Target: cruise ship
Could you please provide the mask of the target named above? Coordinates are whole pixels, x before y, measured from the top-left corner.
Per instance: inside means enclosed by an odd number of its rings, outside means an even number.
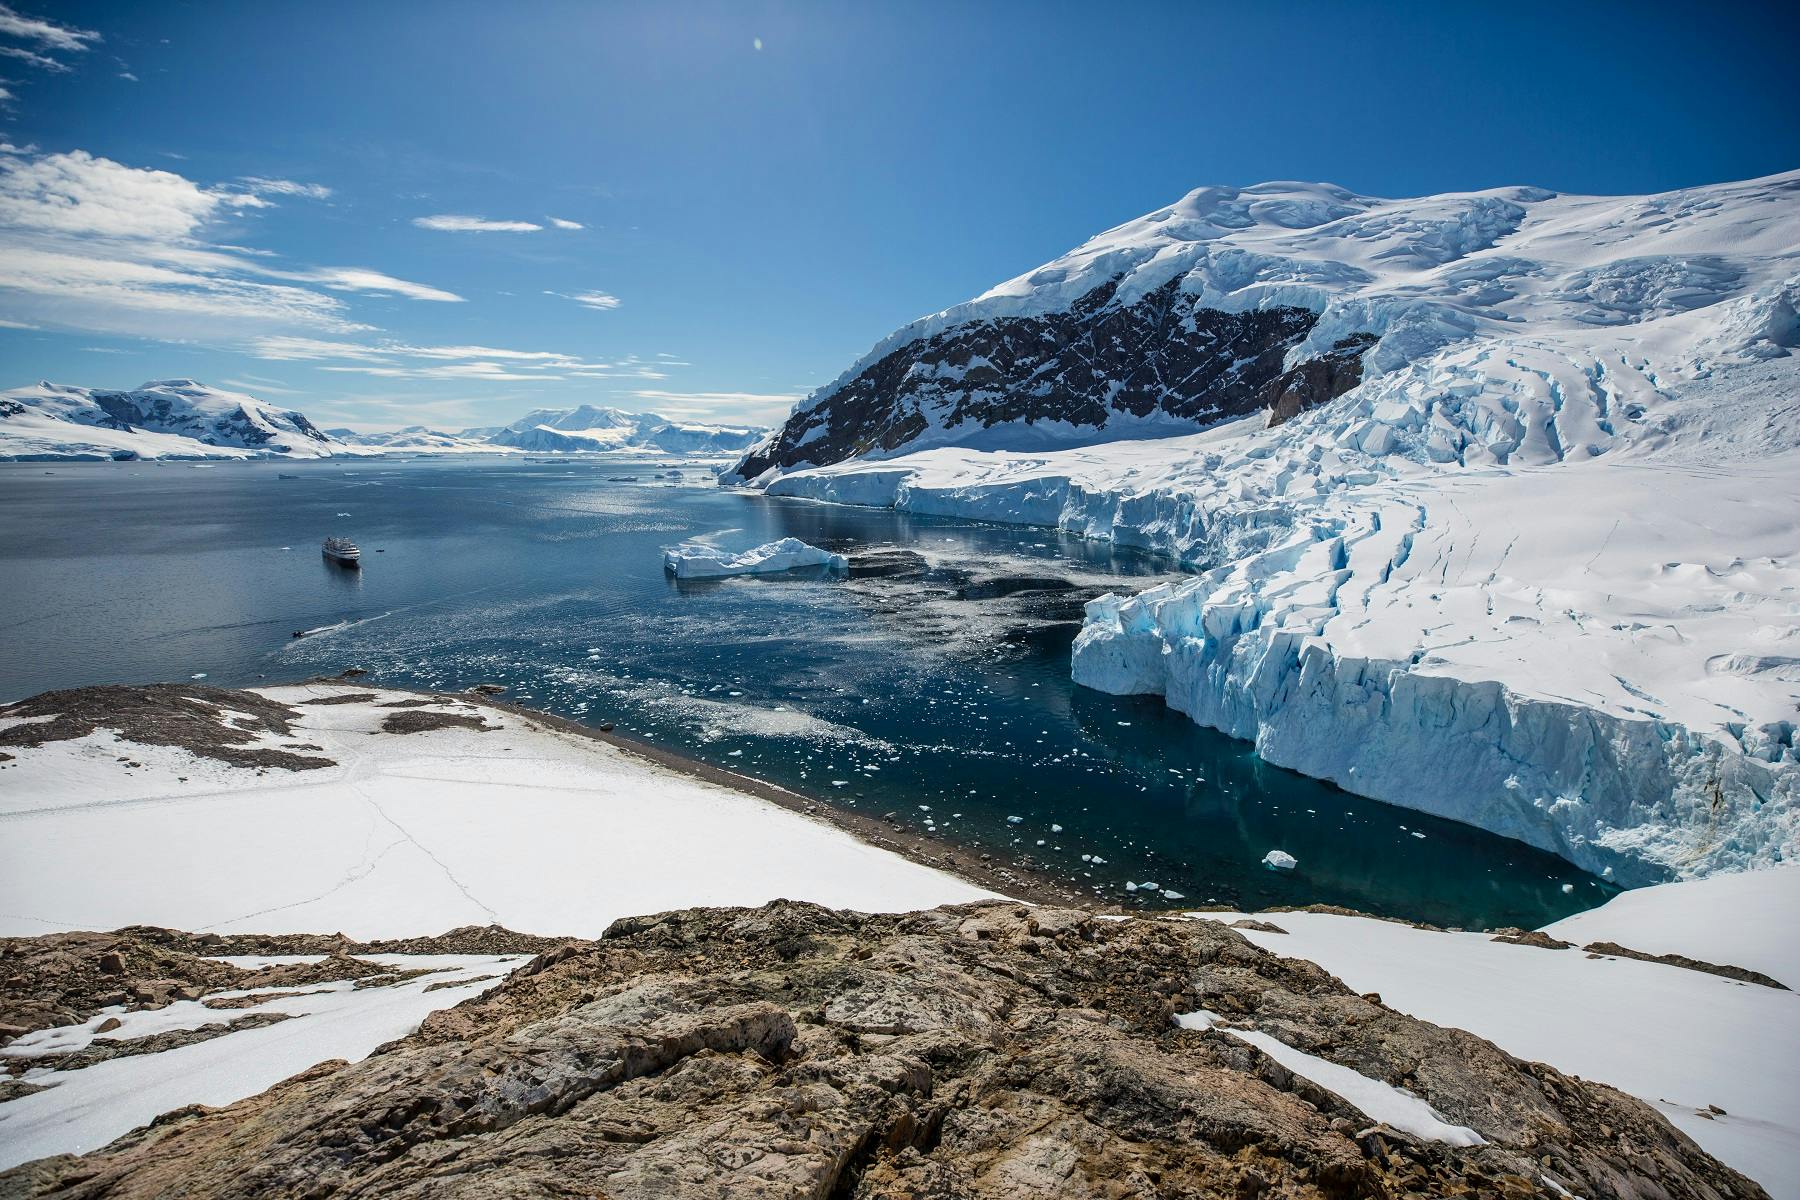
[[[322,551],[325,558],[344,567],[356,568],[360,566],[361,551],[352,541],[343,537],[329,537],[323,542]]]

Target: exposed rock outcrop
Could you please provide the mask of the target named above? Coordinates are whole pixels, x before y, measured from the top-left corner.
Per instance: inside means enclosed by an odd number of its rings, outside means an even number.
[[[104,728],[115,732],[121,740],[148,746],[182,747],[199,756],[238,766],[307,770],[335,765],[332,759],[258,745],[265,735],[289,736],[300,715],[295,709],[252,692],[188,684],[104,685],[48,692],[0,708],[0,718],[26,719],[0,731],[0,745],[31,747],[84,737]]]
[[[1109,430],[1186,432],[1275,405],[1289,415],[1338,395],[1360,382],[1360,356],[1374,337],[1343,338],[1328,355],[1285,369],[1285,355],[1313,330],[1318,314],[1299,306],[1273,306],[1235,313],[1207,307],[1175,279],[1125,304],[1117,300],[1118,278],[1095,288],[1060,312],[968,321],[901,345],[792,414],[780,430],[749,453],[733,471],[750,479],[773,467],[820,465],[919,444],[983,444],[983,433],[999,426],[1073,426],[1096,437]],[[1030,429],[1008,440],[1028,444]]]
[[[377,977],[393,970],[353,957],[368,954],[532,954],[563,945],[566,939],[520,934],[499,926],[464,926],[441,935],[360,943],[340,935],[195,934],[136,925],[112,932],[68,932],[25,938],[0,938],[0,1044],[31,1030],[85,1021],[107,1007],[155,1008],[179,999],[200,999],[216,991],[262,987],[299,987],[322,981]],[[244,970],[218,959],[231,956],[324,955],[323,961]]]
[[[896,916],[863,916],[779,901],[760,910],[694,910],[618,921],[601,942],[574,943],[542,956],[487,996],[429,1017],[419,1031],[357,1064],[328,1063],[225,1110],[183,1109],[90,1155],[42,1160],[0,1175],[3,1196],[766,1197],[1498,1197],[1761,1198],[1761,1188],[1708,1157],[1639,1100],[1510,1057],[1473,1035],[1426,1024],[1353,994],[1313,964],[1271,956],[1215,922],[1098,919],[1091,913],[998,902]],[[1484,1140],[1468,1147],[1420,1139],[1386,1127],[1224,1031],[1177,1028],[1171,1017],[1198,1008],[1416,1095]]]

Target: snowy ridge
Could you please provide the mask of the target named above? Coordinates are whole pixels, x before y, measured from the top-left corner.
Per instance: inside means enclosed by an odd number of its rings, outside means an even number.
[[[1189,436],[1034,453],[949,447],[790,472],[764,481],[770,493],[1064,529],[1175,554],[1201,573],[1136,597],[1094,601],[1073,658],[1076,680],[1109,691],[1159,694],[1197,721],[1255,741],[1263,757],[1367,795],[1512,835],[1630,884],[1771,864],[1800,856],[1795,728],[1800,719],[1800,322],[1800,173],[1643,199],[1565,198],[1524,190],[1393,204],[1287,185],[1194,195],[940,317],[1062,303],[1100,276],[1122,274],[1121,293],[1181,279],[1216,305],[1319,303],[1313,344],[1355,330],[1376,335],[1361,385],[1272,429],[1257,414]]]
[[[754,427],[714,425],[672,421],[654,413],[639,413],[584,404],[572,410],[535,410],[486,439],[490,444],[535,452],[629,450],[654,450],[672,453],[725,453],[743,450],[763,436],[764,430]]]
[[[1395,369],[1452,342],[1531,324],[1540,328],[1625,326],[1697,309],[1785,282],[1791,335],[1796,274],[1800,272],[1800,170],[1761,179],[1647,196],[1609,197],[1568,196],[1529,186],[1395,200],[1362,196],[1333,185],[1285,182],[1196,189],[1174,204],[1102,233],[1060,258],[896,331],[801,405],[816,406],[895,348],[964,323],[1061,311],[1109,280],[1120,280],[1113,304],[1127,305],[1173,280],[1205,307],[1231,313],[1289,305],[1320,313],[1319,323],[1289,355],[1291,363],[1314,357],[1350,333],[1379,335],[1365,362],[1374,373]]]
[[[135,458],[237,458],[260,457],[318,458],[356,452],[312,424],[301,412],[276,408],[249,395],[221,390],[187,379],[149,382],[131,391],[113,391],[45,382],[0,393],[0,459]]]
[[[1026,450],[1179,433],[1266,409],[1282,420],[1359,384],[1376,389],[1387,375],[1416,371],[1443,352],[1501,341],[1567,358],[1599,388],[1594,363],[1617,358],[1662,378],[1706,371],[1709,363],[1775,355],[1800,337],[1800,171],[1757,180],[1639,197],[1570,197],[1527,186],[1399,200],[1360,196],[1330,185],[1285,183],[1196,190],[1174,205],[1107,231],[1067,254],[969,301],[906,325],[797,407],[784,426],[746,455],[737,473],[764,483],[785,471],[860,457],[887,457],[944,445]],[[1390,381],[1384,386],[1415,392],[1419,381]],[[1544,379],[1568,387],[1580,380],[1558,374]]]

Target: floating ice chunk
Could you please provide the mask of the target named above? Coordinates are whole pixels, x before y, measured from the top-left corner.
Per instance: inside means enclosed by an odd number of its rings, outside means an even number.
[[[1572,894],[1574,890],[1574,885],[1571,883],[1565,883],[1561,885],[1561,891],[1565,894]]]
[[[1022,816],[1014,815],[1009,815],[1006,819],[1009,824],[1017,824],[1021,823],[1023,819]]]
[[[1264,865],[1273,869],[1291,870],[1297,866],[1297,859],[1284,851],[1277,849],[1268,852],[1261,861]]]
[[[1172,900],[1179,900],[1185,898],[1184,894],[1171,889],[1162,889],[1162,894],[1165,899]]]
[[[1063,827],[1059,824],[1053,824],[1050,827],[1050,832],[1055,833],[1059,833],[1063,832]]]
[[[664,570],[678,578],[713,578],[749,574],[769,574],[810,567],[823,567],[833,570],[846,570],[848,559],[791,537],[762,545],[741,553],[731,553],[712,546],[690,542],[665,549]]]

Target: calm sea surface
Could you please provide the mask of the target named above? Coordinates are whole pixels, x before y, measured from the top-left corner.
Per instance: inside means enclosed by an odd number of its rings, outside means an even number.
[[[1057,586],[1140,588],[1172,570],[1168,562],[1054,534],[724,492],[697,468],[670,481],[671,464],[483,461],[467,462],[2,465],[0,477],[0,698],[93,683],[193,679],[229,686],[293,680],[361,665],[374,683],[456,689],[488,681],[510,686],[510,699],[622,731],[1009,859],[1022,855],[1112,901],[1156,907],[1213,901],[1247,907],[1323,902],[1444,924],[1534,926],[1603,901],[1613,889],[1548,854],[1457,824],[1364,800],[1259,761],[1248,745],[1197,727],[1151,698],[1115,698],[1073,686],[1067,655],[1079,596]],[[662,573],[661,547],[700,536],[735,549],[790,535],[857,554],[898,547],[924,556],[928,572],[844,581],[796,576],[677,586]],[[348,534],[364,548],[365,569],[353,574],[324,563],[317,545],[326,534]],[[1293,873],[1259,865],[1277,847],[1300,859]]]

